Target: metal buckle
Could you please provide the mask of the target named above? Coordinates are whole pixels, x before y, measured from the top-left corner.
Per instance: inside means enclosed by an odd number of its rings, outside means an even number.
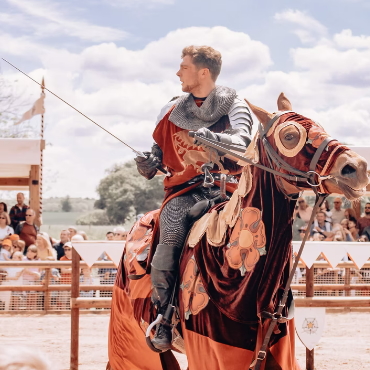
[[[265,359],[266,355],[266,351],[259,351],[257,357],[258,360],[263,361]]]
[[[308,170],[307,175],[310,175],[309,176],[306,181],[308,185],[310,185],[312,187],[317,187],[321,185],[322,181],[322,179],[320,175],[315,171],[309,171]],[[313,184],[310,182],[311,176],[310,174],[316,175],[317,177],[318,182],[317,184]]]

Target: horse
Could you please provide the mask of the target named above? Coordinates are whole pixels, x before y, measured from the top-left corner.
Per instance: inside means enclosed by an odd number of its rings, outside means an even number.
[[[189,370],[247,370],[254,364],[271,319],[280,303],[289,274],[292,260],[292,218],[298,194],[307,189],[312,189],[321,194],[341,194],[350,200],[358,199],[363,194],[368,182],[366,161],[347,147],[330,137],[318,123],[293,111],[290,102],[282,92],[277,100],[278,112],[270,113],[248,102],[251,109],[260,122],[259,129],[244,155],[238,158],[243,168],[238,187],[228,201],[215,206],[194,224],[188,236],[179,265],[179,284],[175,295],[176,309],[173,349],[186,354]],[[151,300],[150,255],[155,245],[153,229],[157,225],[159,209],[147,214],[134,225],[128,236],[113,292],[108,345],[109,359],[107,370],[180,370],[179,365],[171,351],[156,353],[147,346],[144,334],[152,335],[149,325],[156,316]],[[290,318],[294,300],[290,294],[282,313],[285,318],[274,327],[264,355],[261,370],[298,370],[299,366],[295,358],[294,318]]]

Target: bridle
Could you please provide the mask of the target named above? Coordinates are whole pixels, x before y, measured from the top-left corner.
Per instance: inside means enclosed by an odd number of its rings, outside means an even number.
[[[267,133],[276,121],[283,115],[289,113],[296,113],[292,111],[280,111],[264,126],[260,124],[258,129],[259,137],[265,148],[270,167],[254,162],[248,158],[235,152],[245,152],[245,148],[235,145],[222,143],[218,141],[199,136],[194,132],[189,132],[189,136],[196,138],[196,140],[206,146],[232,156],[232,157],[247,163],[268,172],[285,179],[296,183],[301,182],[307,183],[312,189],[316,195],[319,194],[318,189],[321,185],[323,181],[334,177],[331,175],[323,176],[317,172],[317,165],[322,154],[328,147],[329,143],[337,140],[330,137],[325,138],[319,146],[311,160],[308,171],[305,172],[295,168],[282,159],[269,142],[267,138]],[[277,169],[272,168],[274,164]],[[282,170],[286,171],[288,172],[282,172]]]
[[[320,175],[317,171],[317,165],[324,150],[327,150],[329,143],[336,140],[330,137],[325,138],[316,151],[311,160],[308,171],[304,172],[293,167],[283,160],[268,141],[267,134],[273,125],[282,115],[296,112],[290,111],[280,111],[264,126],[260,123],[258,129],[259,137],[265,149],[270,167],[265,166],[259,163],[255,163],[251,160],[234,152],[245,152],[245,148],[242,149],[235,145],[221,143],[217,141],[198,136],[196,133],[189,133],[190,136],[194,137],[200,142],[207,146],[230,155],[236,158],[287,180],[295,182],[306,182],[312,189],[316,196],[315,204],[312,211],[300,248],[295,258],[281,299],[275,313],[265,312],[260,312],[263,318],[271,320],[261,346],[255,359],[250,366],[250,369],[259,370],[262,362],[266,357],[268,345],[272,334],[277,324],[287,322],[289,318],[283,317],[282,313],[287,301],[291,284],[306,242],[310,233],[310,229],[317,211],[318,211],[328,194],[319,192],[322,181],[335,177],[330,175],[326,176]],[[288,172],[281,172],[281,169]]]

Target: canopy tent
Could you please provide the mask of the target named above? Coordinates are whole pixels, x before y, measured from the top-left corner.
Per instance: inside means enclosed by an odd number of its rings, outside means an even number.
[[[30,203],[30,207],[35,210],[37,223],[40,223],[40,188],[41,152],[45,147],[45,141],[37,139],[0,138],[0,147],[4,156],[0,156],[0,190],[25,190],[29,191]]]

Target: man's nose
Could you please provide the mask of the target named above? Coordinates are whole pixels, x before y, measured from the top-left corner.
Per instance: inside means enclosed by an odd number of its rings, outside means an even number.
[[[180,71],[181,70],[177,71],[176,75],[179,77],[180,77]]]

